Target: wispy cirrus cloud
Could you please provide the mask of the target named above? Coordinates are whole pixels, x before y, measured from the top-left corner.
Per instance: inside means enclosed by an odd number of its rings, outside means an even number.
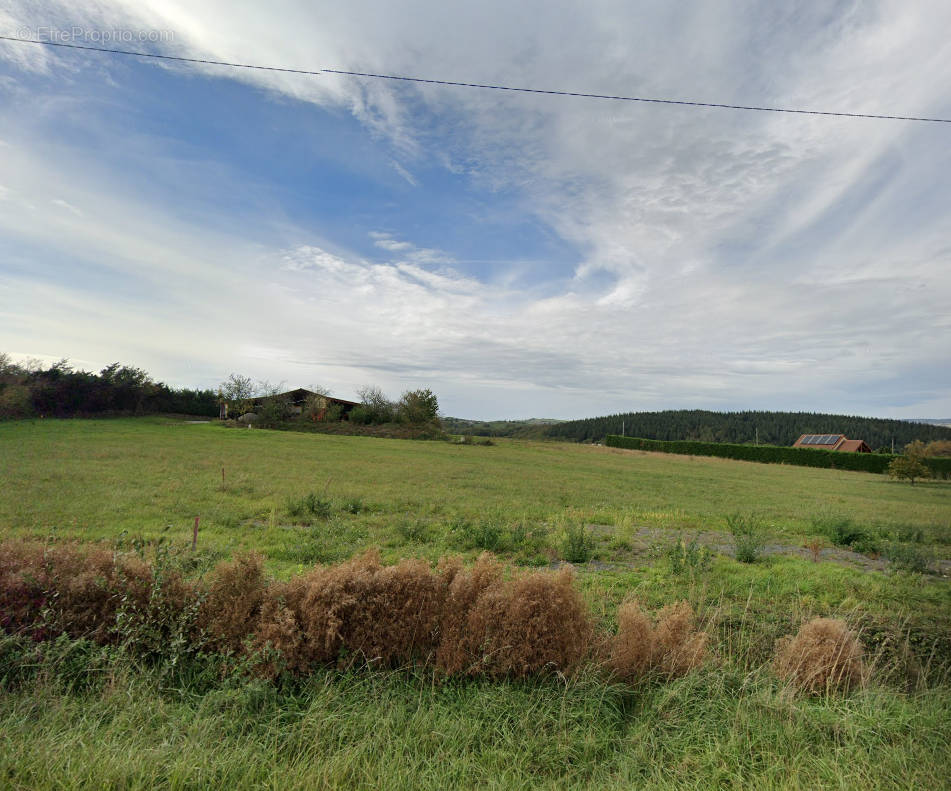
[[[951,412],[945,351],[951,343],[951,235],[943,173],[951,163],[946,130],[906,123],[744,113],[466,90],[323,75],[316,78],[214,67],[136,64],[9,45],[0,48],[12,150],[0,166],[4,275],[17,302],[39,292],[77,317],[74,327],[17,312],[8,343],[54,345],[59,331],[85,359],[113,344],[179,382],[252,366],[271,379],[321,380],[347,391],[378,375],[390,388],[431,383],[453,412],[475,416],[582,415],[622,409],[682,406],[801,408],[900,415]],[[949,7],[941,2],[727,9],[696,3],[683,6],[569,3],[553,15],[539,2],[452,7],[433,3],[375,4],[365,15],[337,6],[314,13],[299,6],[108,2],[43,5],[45,22],[174,31],[161,51],[225,60],[347,69],[608,93],[868,112],[951,115]],[[205,87],[214,109],[199,106],[159,127],[130,97],[150,68],[164,86]],[[246,118],[226,119],[231,91],[257,113],[251,124],[262,137],[245,145],[237,135]],[[296,170],[275,156],[272,168],[249,169],[272,149],[310,138]],[[35,24],[36,5],[14,4],[0,20],[7,28]],[[185,336],[211,338],[214,351],[189,349]],[[56,138],[63,116],[77,131],[68,142]],[[75,274],[85,266],[94,290]]]

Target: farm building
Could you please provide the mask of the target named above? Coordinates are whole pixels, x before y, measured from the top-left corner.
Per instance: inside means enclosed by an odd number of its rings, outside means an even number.
[[[320,411],[316,417],[320,419],[324,410],[333,405],[339,405],[343,416],[345,416],[359,403],[314,392],[304,388],[299,388],[287,392],[261,398],[255,399],[254,406],[256,408],[266,401],[273,399],[280,399],[286,401],[289,406],[290,415],[302,415],[309,399],[316,399]]]
[[[871,453],[872,449],[862,440],[846,438],[843,434],[804,434],[797,439],[793,446],[799,448],[812,448],[848,452]]]

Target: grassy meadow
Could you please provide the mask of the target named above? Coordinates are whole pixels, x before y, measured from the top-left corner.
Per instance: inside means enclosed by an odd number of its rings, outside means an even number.
[[[644,453],[583,445],[501,440],[486,446],[227,428],[167,418],[15,422],[0,424],[0,525],[5,536],[103,541],[123,550],[161,542],[187,554],[195,517],[200,517],[195,573],[246,549],[263,554],[269,571],[280,579],[378,546],[385,560],[460,554],[468,563],[487,548],[515,565],[542,568],[575,559],[580,589],[597,619],[609,630],[620,602],[633,597],[651,608],[686,598],[711,636],[712,658],[703,668],[679,680],[624,686],[590,674],[557,680],[441,682],[421,670],[322,672],[297,685],[219,678],[208,670],[133,668],[100,647],[55,644],[34,665],[15,659],[9,639],[0,646],[0,787],[204,787],[563,788],[567,787],[942,788],[951,762],[951,590],[946,574],[951,551],[951,482],[901,483],[870,474]],[[860,632],[873,670],[869,686],[846,695],[815,699],[795,695],[768,672],[773,642],[813,616],[843,616]],[[734,560],[727,518],[737,513],[755,519],[767,548],[752,564]],[[838,520],[864,532],[864,554],[836,547],[827,528]]]

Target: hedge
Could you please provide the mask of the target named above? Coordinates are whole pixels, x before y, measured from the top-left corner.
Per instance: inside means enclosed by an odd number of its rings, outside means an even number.
[[[892,454],[855,453],[809,448],[800,448],[764,445],[748,445],[691,441],[663,441],[613,435],[608,435],[604,443],[611,447],[689,455],[710,456],[765,463],[775,463],[879,473],[886,473],[890,462],[899,456]],[[951,475],[951,458],[932,457],[924,459],[924,463],[930,468],[934,477],[948,479]]]

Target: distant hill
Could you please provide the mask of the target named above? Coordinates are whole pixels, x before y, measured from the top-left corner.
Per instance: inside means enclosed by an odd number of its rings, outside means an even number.
[[[924,418],[918,418],[916,419],[909,419],[909,422],[929,424],[939,426],[951,427],[951,418],[940,419]]]
[[[476,436],[515,437],[529,437],[542,438],[547,427],[562,422],[556,419],[540,418],[533,418],[522,420],[479,421],[452,417],[443,417],[441,421],[446,431],[455,434],[470,434]]]
[[[694,440],[711,442],[754,443],[789,446],[803,433],[841,433],[851,438],[864,440],[873,450],[891,448],[893,441],[896,451],[916,438],[926,442],[934,440],[951,440],[951,427],[943,427],[922,422],[815,413],[751,411],[739,412],[716,412],[701,410],[670,410],[657,412],[634,412],[563,422],[547,427],[543,434],[549,438],[583,442],[600,442],[608,433],[660,440]]]

